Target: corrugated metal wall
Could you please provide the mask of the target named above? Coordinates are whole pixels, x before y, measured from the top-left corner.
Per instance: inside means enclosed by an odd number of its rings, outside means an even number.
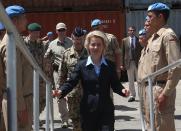
[[[181,0],[125,0],[125,6],[126,8],[134,10],[135,9],[144,9],[148,7],[148,5],[149,5],[156,2],[162,2],[168,4],[170,7],[175,8],[181,7]]]
[[[44,13],[27,13],[27,16],[29,23],[33,22],[37,22],[42,25],[43,29],[42,30],[42,36],[46,34],[46,32],[51,31],[55,32],[55,28],[56,24],[60,22],[64,22],[67,25],[68,29],[67,35],[70,36],[71,33],[75,26],[79,26],[84,28],[89,31],[90,29],[91,21],[96,18],[98,18],[102,20],[105,26],[105,32],[108,32],[113,34],[116,35],[119,41],[124,37],[125,25],[125,14],[119,11],[93,11],[91,12],[68,12]]]
[[[156,2],[170,3],[175,3],[181,1],[179,0],[125,0],[126,5],[133,4],[138,4],[136,3],[143,4],[148,4]]]
[[[119,10],[123,5],[123,0],[4,0],[2,1],[5,6],[14,4],[18,4],[24,6],[29,12],[40,11],[72,11],[89,10]]]
[[[137,31],[137,32],[144,27],[144,23],[147,12],[145,11],[130,11],[126,13],[126,30],[129,26],[134,25],[136,27]],[[181,9],[176,9],[178,10],[171,10],[170,15],[168,22],[168,25],[172,28],[173,28],[177,35],[180,36],[181,34],[181,26],[180,22],[181,18]]]

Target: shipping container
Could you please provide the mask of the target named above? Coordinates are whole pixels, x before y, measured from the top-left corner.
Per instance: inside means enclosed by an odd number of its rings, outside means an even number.
[[[125,0],[125,8],[131,10],[143,9],[147,9],[150,4],[157,2],[161,2],[166,4],[170,6],[170,7],[175,9],[176,8],[181,8],[181,0]]]
[[[55,34],[55,28],[56,24],[60,22],[64,22],[67,26],[68,30],[67,31],[67,35],[70,36],[73,30],[76,26],[79,26],[89,31],[91,30],[91,21],[96,18],[97,18],[101,19],[105,27],[105,32],[111,33],[115,35],[118,39],[120,42],[123,37],[124,37],[125,25],[125,16],[123,12],[119,11],[93,11],[89,12],[56,12],[49,13],[51,12],[44,13],[46,12],[40,13],[27,13],[28,23],[35,22],[36,22],[42,25],[42,33],[41,31],[42,36],[46,34],[49,31],[53,31]]]
[[[144,27],[144,23],[146,15],[147,15],[147,11],[146,10],[144,11],[131,11],[126,13],[126,30],[129,26],[134,25],[136,27],[137,31],[137,32]],[[168,25],[175,31],[178,36],[181,36],[181,26],[180,22],[181,18],[181,9],[172,9],[170,12],[170,16],[168,20]]]
[[[13,5],[11,4],[16,4],[24,6],[28,12],[32,12],[53,11],[57,12],[58,11],[83,11],[104,10],[121,10],[119,9],[123,7],[123,0],[3,0],[2,2],[4,6]]]

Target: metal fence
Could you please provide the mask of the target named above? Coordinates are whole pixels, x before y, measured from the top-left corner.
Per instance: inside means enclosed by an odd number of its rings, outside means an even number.
[[[53,100],[50,94],[51,94],[51,83],[40,67],[38,65],[34,58],[29,51],[16,29],[7,15],[3,6],[1,2],[0,3],[0,20],[4,25],[7,31],[8,37],[9,35],[9,40],[7,44],[7,66],[6,70],[7,74],[6,73],[7,80],[8,100],[8,126],[9,131],[17,131],[17,114],[16,85],[16,47],[19,48],[19,49],[30,63],[32,66],[34,70],[33,79],[33,117],[34,131],[39,131],[39,76],[41,76],[46,83],[46,131],[50,131],[49,130],[53,131],[54,126],[53,125]],[[50,124],[51,121],[51,126]]]

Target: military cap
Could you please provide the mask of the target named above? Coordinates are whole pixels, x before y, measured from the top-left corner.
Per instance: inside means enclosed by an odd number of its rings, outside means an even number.
[[[53,32],[49,32],[48,31],[47,36],[49,36],[53,35]]]
[[[37,23],[32,23],[28,25],[28,30],[31,31],[40,31],[41,29],[41,25],[40,25]]]
[[[101,20],[99,19],[94,19],[91,24],[91,27],[95,27],[102,24]]]
[[[147,11],[149,12],[150,11],[157,11],[170,10],[170,9],[166,4],[162,3],[155,3],[153,4],[152,4],[149,6]]]
[[[72,34],[77,37],[81,37],[81,36],[85,35],[86,32],[81,28],[80,27],[76,27],[73,31]]]
[[[66,25],[63,23],[61,22],[56,25],[56,30],[63,29],[67,29]]]
[[[23,7],[16,5],[12,5],[14,6],[9,6],[5,9],[8,16],[11,17],[17,16],[21,15],[25,13],[25,9]]]
[[[139,36],[142,36],[146,35],[146,30],[145,29],[141,29],[139,32]]]
[[[0,30],[5,30],[5,29],[4,25],[0,22]]]

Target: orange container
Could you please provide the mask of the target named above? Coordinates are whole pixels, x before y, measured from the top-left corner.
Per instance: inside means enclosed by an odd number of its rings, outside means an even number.
[[[67,26],[68,30],[67,31],[67,35],[70,36],[73,30],[76,26],[79,26],[89,31],[91,30],[91,21],[96,18],[97,18],[101,19],[104,24],[105,28],[105,32],[111,33],[117,36],[117,37],[119,41],[124,37],[125,31],[125,14],[120,11],[91,11],[89,12],[57,12],[49,13],[51,12],[35,13],[27,13],[28,23],[35,22],[36,22],[42,25],[42,31],[41,35],[43,36],[49,31],[51,31],[55,33],[55,28],[56,24],[60,22],[64,22]]]

